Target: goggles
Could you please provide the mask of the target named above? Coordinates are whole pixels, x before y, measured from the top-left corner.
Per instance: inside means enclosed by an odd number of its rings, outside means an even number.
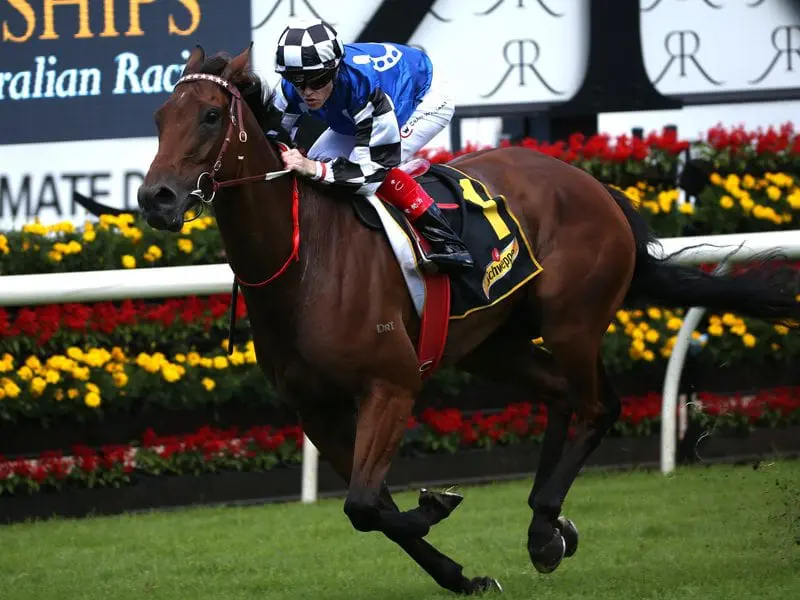
[[[313,90],[317,90],[326,86],[334,77],[336,69],[328,69],[320,72],[317,72],[312,75],[307,72],[293,72],[283,73],[282,77],[299,89],[309,88]]]

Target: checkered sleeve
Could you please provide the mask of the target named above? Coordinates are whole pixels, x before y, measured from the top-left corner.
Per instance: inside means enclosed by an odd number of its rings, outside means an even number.
[[[393,103],[390,97],[378,88],[371,93],[366,103],[353,115],[356,127],[354,148],[348,157],[339,157],[330,162],[317,162],[315,179],[328,183],[352,188],[355,193],[365,195],[374,194],[383,181],[387,171],[401,163],[401,141],[399,127]]]
[[[276,87],[274,94],[273,101],[274,106],[284,114],[281,120],[281,125],[290,135],[293,140],[297,131],[296,124],[301,114],[292,112],[289,109],[289,102],[284,92],[283,85],[279,84]]]

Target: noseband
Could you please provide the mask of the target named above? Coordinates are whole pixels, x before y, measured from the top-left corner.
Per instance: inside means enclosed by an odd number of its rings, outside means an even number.
[[[237,87],[222,77],[203,73],[195,73],[182,76],[176,83],[175,88],[182,83],[197,81],[209,81],[220,86],[230,93],[231,97],[229,113],[230,117],[228,128],[222,145],[210,172],[206,171],[202,172],[198,178],[195,190],[190,193],[204,203],[210,205],[213,201],[219,188],[236,186],[242,184],[263,181],[269,181],[290,173],[290,170],[275,171],[248,177],[219,181],[215,179],[222,166],[224,156],[231,142],[234,127],[238,127],[238,139],[243,144],[247,142],[248,136],[244,126],[242,111],[243,100]],[[282,267],[273,275],[267,279],[256,283],[250,283],[243,281],[237,274],[236,279],[240,284],[250,287],[260,287],[269,283],[281,275],[288,267],[292,260],[299,261],[299,245],[300,241],[299,220],[299,196],[297,178],[293,176],[292,203],[293,229],[292,238],[292,252]],[[207,199],[202,189],[203,177],[208,177],[212,188],[211,197]],[[284,144],[277,142],[282,150],[288,148]],[[238,160],[243,162],[245,155],[238,155]]]

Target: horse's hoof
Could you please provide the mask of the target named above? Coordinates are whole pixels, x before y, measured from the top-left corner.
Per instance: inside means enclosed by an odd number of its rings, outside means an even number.
[[[498,580],[488,577],[477,577],[470,580],[472,587],[471,595],[481,594],[495,590],[502,594],[503,590]]]
[[[558,528],[564,539],[566,548],[564,558],[570,557],[575,554],[578,547],[579,538],[579,534],[574,522],[562,516],[558,517]]]
[[[552,573],[559,565],[565,556],[566,548],[566,544],[564,538],[558,529],[555,529],[551,540],[542,547],[535,549],[528,547],[529,556],[532,564],[539,573],[546,574]]]
[[[424,488],[420,490],[419,502],[419,506],[426,509],[431,525],[438,523],[448,517],[458,506],[463,500],[463,496],[457,493],[448,490],[440,492],[429,490]]]

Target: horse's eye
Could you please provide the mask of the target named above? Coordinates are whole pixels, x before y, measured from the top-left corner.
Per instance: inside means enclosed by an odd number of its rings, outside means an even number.
[[[219,121],[220,117],[220,112],[216,109],[212,108],[207,111],[204,117],[204,123],[211,125],[215,124]]]

